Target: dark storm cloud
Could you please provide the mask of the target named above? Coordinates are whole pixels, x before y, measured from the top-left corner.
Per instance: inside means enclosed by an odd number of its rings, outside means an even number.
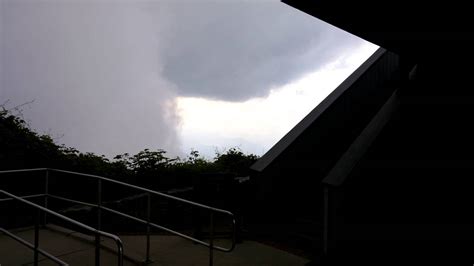
[[[312,17],[276,1],[178,1],[164,3],[154,10],[158,24],[165,29],[161,34],[163,43],[162,58],[163,75],[177,86],[180,95],[204,97],[235,101],[239,101],[258,96],[265,96],[272,87],[286,84],[325,65],[346,49],[362,44],[361,40]]]
[[[0,0],[0,104],[8,99],[13,105],[36,100],[24,113],[33,128],[56,136],[65,134],[58,142],[73,146],[84,152],[91,151],[110,156],[125,152],[135,152],[144,148],[162,148],[176,154],[179,150],[179,119],[174,101],[176,96],[195,96],[237,101],[265,95],[275,86],[283,85],[323,66],[340,53],[362,43],[359,39],[330,28],[325,24],[277,1],[238,1],[234,0],[204,1],[173,1],[45,0]]]

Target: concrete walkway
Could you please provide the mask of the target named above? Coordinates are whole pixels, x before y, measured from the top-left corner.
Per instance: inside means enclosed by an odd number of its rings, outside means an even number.
[[[92,242],[92,237],[60,227],[48,224],[48,227],[40,230],[40,247],[71,265],[79,265],[83,266],[94,265],[94,246]],[[243,265],[247,266],[268,265],[282,266],[291,265],[305,265],[308,260],[254,241],[245,241],[241,244],[238,244],[232,253],[214,252],[214,266],[232,266]],[[153,235],[150,240],[152,265],[209,265],[209,249],[203,246],[194,244],[187,240],[175,236]],[[28,248],[0,233],[0,266],[33,265],[33,252]],[[138,265],[145,259],[146,241],[144,236],[120,236],[124,244],[124,251],[128,259],[125,259],[124,265]],[[117,256],[112,252],[116,250],[113,242],[105,239],[101,253],[101,265],[117,265]],[[34,232],[32,228],[14,230],[15,234],[32,243],[33,243]],[[41,261],[39,265],[57,265],[41,256]],[[226,246],[231,244],[227,241],[214,241],[218,245]]]

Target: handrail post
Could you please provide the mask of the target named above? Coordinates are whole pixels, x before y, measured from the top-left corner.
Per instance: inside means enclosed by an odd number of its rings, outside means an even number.
[[[44,202],[44,207],[47,208],[48,208],[48,204],[49,190],[49,171],[47,168],[45,171],[45,185]],[[48,213],[44,212],[43,219],[43,226],[46,226],[47,222],[47,214]]]
[[[98,179],[97,196],[97,208],[98,206],[97,213],[97,229],[100,230],[101,230],[101,216],[102,198],[102,183],[100,179]]]
[[[102,195],[102,180],[98,179],[97,196],[97,207],[98,205],[97,212],[97,230],[101,230],[101,215]],[[100,234],[96,232],[95,239],[95,264],[96,266],[100,266]]]
[[[100,235],[97,231],[95,234],[95,266],[100,266]]]
[[[210,235],[209,252],[209,265],[212,266],[213,266],[213,254],[214,244],[213,246],[214,238],[214,214],[212,210],[210,212]]]
[[[39,251],[38,253],[39,243],[39,229],[40,217],[41,213],[39,209],[38,209],[36,213],[35,221],[34,236],[34,265],[37,266],[38,266],[38,257]]]
[[[147,193],[147,216],[146,220],[147,224],[146,235],[146,258],[145,263],[148,264],[152,262],[150,259],[150,232],[151,226],[150,228],[151,212],[151,197],[150,193]]]
[[[123,266],[123,244],[120,239],[116,240],[115,241],[117,246],[118,258],[116,259],[118,259],[117,263],[118,261],[118,266]]]

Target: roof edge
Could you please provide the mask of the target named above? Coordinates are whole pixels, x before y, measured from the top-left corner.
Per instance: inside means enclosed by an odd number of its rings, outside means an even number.
[[[383,48],[379,48],[359,67],[347,78],[332,92],[319,104],[295,126],[284,136],[267,152],[256,162],[250,167],[250,169],[261,172],[267,167],[286,149],[323,113],[348,89],[376,62],[388,51]]]

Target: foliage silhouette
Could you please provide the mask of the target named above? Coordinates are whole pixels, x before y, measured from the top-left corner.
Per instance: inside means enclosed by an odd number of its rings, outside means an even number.
[[[215,160],[208,160],[201,156],[198,151],[192,150],[186,159],[168,157],[165,150],[160,149],[156,150],[145,149],[134,155],[126,153],[115,156],[111,161],[103,155],[100,156],[89,152],[83,153],[74,148],[63,145],[58,145],[51,136],[34,132],[22,117],[21,113],[16,115],[3,105],[0,111],[0,170],[46,167],[62,169],[100,175],[154,188],[160,190],[165,190],[175,187],[192,186],[194,177],[211,173],[217,174],[222,173],[232,176],[249,175],[249,166],[259,158],[254,154],[244,154],[239,148],[231,148],[223,153],[216,152]]]

